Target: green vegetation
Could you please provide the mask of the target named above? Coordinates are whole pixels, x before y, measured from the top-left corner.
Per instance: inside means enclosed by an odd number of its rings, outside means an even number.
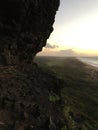
[[[80,130],[98,130],[98,72],[97,68],[95,68],[89,65],[83,63],[77,59],[75,58],[68,58],[50,57],[37,57],[35,60],[41,68],[49,71],[55,74],[58,78],[63,80],[64,82],[64,87],[62,90],[61,94],[64,104],[64,114],[67,121],[68,121],[67,126],[66,126],[61,130],[75,130],[77,125],[79,127],[76,129],[83,128]],[[59,99],[59,98],[53,95],[50,95],[49,100],[54,102]]]
[[[60,100],[60,97],[57,95],[53,93],[54,94],[50,94],[49,96],[49,100],[50,102],[54,102],[55,104],[55,102]]]

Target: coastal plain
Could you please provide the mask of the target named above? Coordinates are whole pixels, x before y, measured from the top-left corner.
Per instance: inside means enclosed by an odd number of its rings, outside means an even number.
[[[71,129],[76,129],[78,127],[77,129],[81,130],[97,130],[98,128],[98,71],[97,67],[94,67],[79,60],[79,58],[73,57],[43,57],[39,56],[41,57],[36,57],[35,62],[43,69],[52,73],[54,73],[55,76],[60,79],[63,80],[63,88],[61,92],[61,96],[63,101],[63,110],[65,117],[66,118],[68,122],[68,126],[66,127],[65,125],[64,130]]]

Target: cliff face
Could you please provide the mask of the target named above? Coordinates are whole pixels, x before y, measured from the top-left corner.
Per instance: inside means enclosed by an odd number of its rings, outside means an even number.
[[[40,51],[41,51],[43,46],[45,46],[46,42],[50,35],[53,30],[53,28],[52,26],[54,22],[55,15],[59,5],[59,0],[51,0],[53,1],[47,0],[0,0],[0,59],[2,62],[2,64],[6,64],[4,63],[11,64],[30,63],[35,55]]]
[[[31,64],[33,59],[37,52],[41,51],[43,46],[45,46],[46,42],[50,35],[53,30],[52,26],[54,22],[55,15],[59,5],[59,0],[0,0],[0,130],[49,130],[53,129],[60,130],[64,124],[64,120],[62,112],[62,108],[61,101],[60,92],[62,88],[61,81],[52,74],[48,72],[45,72],[39,68],[35,63]]]

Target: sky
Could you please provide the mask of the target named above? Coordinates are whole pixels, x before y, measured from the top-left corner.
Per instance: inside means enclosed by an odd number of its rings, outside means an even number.
[[[46,55],[57,56],[55,55],[62,56],[71,56],[77,55],[82,56],[80,55],[98,56],[98,16],[98,0],[61,0],[59,10],[58,10],[55,18],[55,22],[53,26],[54,28],[54,30],[47,41],[47,44],[45,48],[43,48],[43,50],[39,55]]]

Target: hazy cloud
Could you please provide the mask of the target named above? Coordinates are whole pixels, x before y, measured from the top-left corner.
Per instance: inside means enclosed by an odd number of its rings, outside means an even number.
[[[54,45],[50,45],[52,44],[47,43],[45,47],[46,48],[52,48],[50,49],[58,48],[60,46]]]
[[[61,57],[72,56],[70,57],[75,56],[73,57],[77,56],[75,57],[82,56],[86,56],[86,54],[80,53],[78,53],[72,49],[56,50],[54,48],[53,50],[49,49],[50,50],[45,49],[38,55],[47,56],[60,56]]]
[[[60,55],[65,56],[75,56],[79,55],[79,54],[75,52],[75,51],[71,49],[66,49],[68,50],[60,50],[59,53]]]

